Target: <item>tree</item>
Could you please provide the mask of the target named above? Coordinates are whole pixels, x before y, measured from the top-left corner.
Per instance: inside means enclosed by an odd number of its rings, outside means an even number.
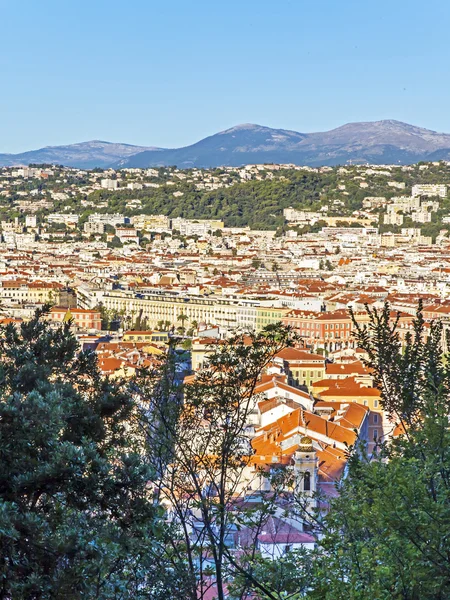
[[[105,599],[166,598],[165,585],[172,587],[171,597],[184,597],[174,577],[157,570],[151,555],[158,552],[158,532],[163,514],[155,504],[147,482],[152,478],[152,469],[146,450],[145,413],[129,383],[109,380],[99,373],[94,353],[80,351],[68,323],[54,330],[44,316],[44,311],[38,311],[34,318],[17,329],[11,325],[1,329],[0,344],[0,599],[24,600],[72,598]]]
[[[191,383],[183,388],[175,386],[176,374],[168,368],[162,378],[158,375],[155,382],[146,372],[147,386],[141,386],[150,402],[152,415],[152,446],[154,467],[159,476],[156,482],[160,501],[169,506],[177,537],[168,539],[164,560],[172,562],[174,571],[187,567],[191,575],[190,596],[192,600],[206,597],[214,585],[217,599],[222,600],[226,597],[226,587],[235,579],[235,588],[243,599],[248,590],[262,592],[271,600],[282,597],[273,594],[268,586],[261,584],[253,568],[258,556],[256,538],[264,523],[273,513],[275,500],[285,490],[283,477],[273,482],[271,494],[267,496],[262,495],[258,503],[247,501],[233,509],[237,496],[246,497],[241,489],[262,475],[251,467],[251,451],[247,429],[254,401],[254,390],[263,369],[281,349],[292,343],[290,331],[271,324],[259,335],[237,336],[222,344],[208,357],[208,364]],[[245,528],[249,530],[250,541],[237,556],[232,550],[234,533]]]
[[[111,242],[108,242],[108,247],[111,248],[122,248],[123,246],[123,245],[118,236],[115,235],[112,239]]]
[[[178,316],[178,321],[182,323],[182,332],[184,333],[185,326],[185,322],[187,321],[189,317],[184,313],[180,313]]]
[[[442,355],[442,326],[433,322],[428,333],[420,308],[403,352],[398,331],[398,318],[393,323],[387,303],[382,311],[368,309],[369,323],[363,326],[355,321],[357,344],[369,354],[369,363],[374,370],[375,382],[382,394],[381,401],[394,437],[379,440],[373,456],[352,450],[349,455],[348,477],[338,485],[339,497],[332,501],[324,525],[324,535],[314,555],[314,574],[308,598],[343,599],[387,598],[415,600],[441,600],[450,597],[450,539],[447,534],[450,521],[450,370],[448,357]]]

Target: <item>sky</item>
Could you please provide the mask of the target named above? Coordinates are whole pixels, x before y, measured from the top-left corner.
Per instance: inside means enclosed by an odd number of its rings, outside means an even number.
[[[213,0],[0,0],[0,152],[19,152],[49,145],[67,144],[95,139],[149,146],[180,147],[240,123],[253,123],[303,132],[324,131],[349,122],[394,119],[440,131],[450,132],[450,45],[448,41],[450,2],[446,0]]]

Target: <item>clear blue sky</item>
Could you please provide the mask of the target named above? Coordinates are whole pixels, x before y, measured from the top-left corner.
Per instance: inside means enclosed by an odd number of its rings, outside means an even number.
[[[450,0],[207,0],[0,0],[0,152],[17,152],[43,146],[95,139],[171,147],[190,144],[205,136],[240,123],[249,122],[307,132],[325,130],[352,121],[392,118],[450,133],[450,46],[449,42]]]

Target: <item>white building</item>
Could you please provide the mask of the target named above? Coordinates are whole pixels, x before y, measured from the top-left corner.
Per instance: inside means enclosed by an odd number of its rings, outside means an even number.
[[[299,211],[291,207],[283,210],[283,215],[287,222],[304,223],[309,223],[317,221],[321,218],[321,214],[312,212],[303,211]]]
[[[34,215],[26,215],[25,220],[25,224],[27,228],[36,228],[37,226],[37,217]]]
[[[94,213],[88,216],[88,223],[101,223],[105,225],[107,224],[113,226],[124,224],[126,221],[124,215],[116,213]]]
[[[100,183],[101,183],[101,187],[108,190],[114,190],[118,189],[118,182],[117,180],[109,179],[102,179]]]
[[[384,214],[383,219],[383,223],[386,225],[402,225],[404,221],[404,216],[401,214],[394,212],[390,212],[392,213],[388,213]]]
[[[79,219],[80,218],[78,214],[70,213],[50,213],[46,219],[48,223],[60,223],[65,224],[74,223],[78,223]]]
[[[133,228],[121,228],[117,227],[115,231],[116,236],[119,238],[122,244],[128,243],[132,243],[138,245],[139,245],[140,241],[137,234],[137,230]]]
[[[443,198],[447,197],[447,186],[442,184],[417,184],[412,187],[412,196],[437,196]]]
[[[85,233],[90,234],[103,234],[105,231],[105,224],[102,222],[91,222],[87,221],[89,222],[84,223],[83,229]]]

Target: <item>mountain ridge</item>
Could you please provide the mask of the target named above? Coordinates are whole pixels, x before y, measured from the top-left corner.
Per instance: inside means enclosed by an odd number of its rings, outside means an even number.
[[[425,160],[449,159],[450,153],[450,134],[441,133],[392,119],[348,123],[328,131],[304,133],[286,129],[277,129],[251,123],[239,124],[204,138],[192,144],[179,148],[163,148],[92,140],[69,145],[51,146],[18,154],[0,154],[0,166],[11,166],[34,163],[54,163],[81,168],[107,167],[122,168],[176,165],[180,168],[196,167],[201,168],[227,166],[239,167],[251,163],[286,163],[314,166],[360,163],[384,164],[388,163],[407,164]]]
[[[138,146],[130,144],[109,142],[101,140],[91,140],[89,141],[57,146],[51,145],[35,150],[27,151],[18,154],[0,153],[0,166],[14,166],[25,165],[36,163],[62,164],[65,166],[71,166],[88,169],[98,167],[107,167],[113,163],[143,151],[162,150],[162,149],[149,146]]]

